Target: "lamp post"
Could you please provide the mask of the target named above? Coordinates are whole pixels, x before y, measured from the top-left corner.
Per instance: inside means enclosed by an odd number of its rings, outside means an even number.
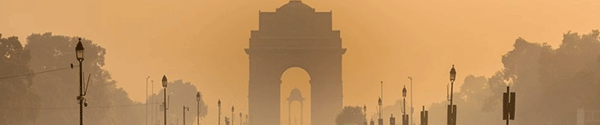
[[[406,99],[405,101],[407,91],[405,87],[405,85],[402,91],[403,101],[403,112],[402,110],[403,116],[402,114],[403,119],[402,117],[403,123],[401,124],[406,125],[407,125],[408,121],[409,121],[407,117],[409,116],[406,114]]]
[[[79,100],[80,108],[80,125],[83,125],[83,111],[84,101],[83,88],[83,84],[82,79],[83,81],[82,74],[82,61],[84,60],[83,56],[84,50],[84,48],[81,42],[81,38],[79,38],[79,42],[77,44],[75,49],[76,51],[76,59],[78,60],[80,69],[79,72],[80,80],[79,78],[80,84],[79,90],[80,94],[77,98]]]
[[[166,106],[167,102],[166,104],[167,97],[166,94],[167,96],[166,92],[167,93],[166,89],[167,87],[167,79],[166,75],[163,75],[162,81],[162,85],[164,89],[164,103],[163,101],[164,109],[164,125],[167,125],[167,104]]]
[[[231,125],[234,125],[234,106],[233,105],[231,109],[232,113],[231,120]]]
[[[378,121],[378,125],[383,125],[383,120],[382,117],[383,111],[382,107],[383,109],[382,104],[382,99],[380,98],[379,97],[378,102],[379,108],[378,106],[379,110],[378,113],[379,117]]]
[[[448,117],[447,124],[450,125],[455,125],[456,123],[456,105],[453,104],[453,82],[455,81],[456,77],[456,71],[454,67],[454,65],[452,65],[452,67],[450,71],[450,79],[451,83],[450,87],[450,97],[449,102],[450,100],[450,105],[448,105],[448,111],[447,115]]]
[[[199,104],[201,97],[200,92],[197,92],[196,96],[197,104],[197,125],[200,125],[199,118],[200,111],[199,110]]]
[[[382,104],[383,102],[382,103],[383,99],[383,81],[381,81],[381,96],[378,101],[379,107],[379,114],[378,125],[383,125],[383,108]]]
[[[413,91],[412,86],[413,88],[412,81],[412,77],[410,76],[408,76],[408,79],[410,79],[410,85],[411,97],[409,98],[411,98],[410,102],[411,100],[410,110],[411,108],[410,116],[411,114],[410,118],[411,116],[410,125],[414,124],[412,123],[413,121],[413,115],[414,111],[412,110],[414,110],[413,105]]]
[[[366,112],[367,114],[367,108],[365,104],[363,107],[364,112],[363,110],[364,120],[364,125],[365,125],[369,124],[367,122],[366,116],[367,118]]]
[[[155,115],[157,115],[155,111],[156,109],[155,110],[156,106],[155,108],[156,100],[156,96],[154,99],[153,97],[152,103],[151,110],[152,108],[151,112],[152,110],[151,120],[151,124],[155,125],[154,124],[154,120],[157,116]],[[151,95],[152,94],[153,96],[154,90],[154,85],[153,80],[150,80],[152,85]]]
[[[149,75],[146,79],[146,95],[145,93],[146,99],[146,112],[145,110],[146,114],[146,117],[145,115],[146,120],[145,121],[146,125],[147,125],[148,117],[147,108],[148,110],[148,80],[150,77]]]
[[[183,125],[185,125],[186,120],[185,119],[185,112],[186,110],[189,111],[189,107],[183,106]]]
[[[218,125],[220,125],[220,121],[221,109],[221,102],[219,98],[218,103],[218,109],[219,107],[218,116]]]

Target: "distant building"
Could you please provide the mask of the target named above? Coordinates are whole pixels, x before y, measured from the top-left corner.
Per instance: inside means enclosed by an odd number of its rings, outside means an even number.
[[[577,124],[575,125],[600,125],[600,110],[594,110],[581,108],[577,110]]]

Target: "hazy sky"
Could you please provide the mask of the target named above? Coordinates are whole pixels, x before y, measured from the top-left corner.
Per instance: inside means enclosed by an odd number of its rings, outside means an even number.
[[[321,0],[302,0],[318,11],[333,11],[333,29],[341,30],[342,46],[348,49],[343,58],[344,105],[368,105],[370,115],[375,111],[376,100],[380,93],[379,81],[383,80],[385,85],[384,104],[391,105],[397,99],[401,99],[401,87],[410,83],[406,76],[414,76],[414,103],[415,107],[445,100],[448,74],[452,64],[456,65],[458,75],[456,87],[460,86],[465,76],[470,74],[490,76],[502,67],[501,56],[511,49],[515,39],[519,37],[535,42],[545,42],[556,47],[562,39],[562,34],[570,30],[576,32],[587,33],[594,29],[600,29],[599,0]],[[160,88],[160,77],[165,74],[171,80],[182,79],[198,86],[209,106],[209,114],[206,119],[216,119],[216,102],[220,97],[225,108],[236,104],[236,111],[247,112],[248,58],[243,49],[248,47],[250,31],[258,28],[258,11],[274,11],[289,0],[87,0],[0,0],[0,31],[3,37],[18,36],[24,45],[27,36],[33,33],[51,32],[55,35],[80,36],[90,39],[107,49],[105,69],[109,70],[119,87],[123,87],[135,101],[144,101],[145,87],[145,77],[150,76],[155,82],[155,92]],[[293,85],[306,91],[308,87],[306,73],[301,70],[288,70],[282,79],[292,79],[299,82],[284,82],[282,86],[282,98],[286,98]],[[302,92],[305,98],[310,97],[308,92]]]

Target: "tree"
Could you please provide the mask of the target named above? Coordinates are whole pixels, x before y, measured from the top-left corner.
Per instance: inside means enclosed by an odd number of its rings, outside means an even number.
[[[542,101],[547,109],[545,116],[556,124],[572,124],[576,119],[576,110],[580,108],[594,109],[596,110],[600,109],[600,104],[594,103],[600,100],[600,84],[599,68],[597,64],[597,58],[600,53],[600,41],[598,40],[600,32],[596,29],[590,33],[581,35],[569,32],[563,35],[562,43],[558,49],[543,51],[539,59],[540,68],[538,72],[542,90],[544,95]]]
[[[503,123],[501,117],[501,108],[498,108],[485,112],[481,109],[484,109],[484,103],[487,98],[493,94],[489,85],[486,77],[482,76],[477,76],[469,75],[464,79],[464,83],[460,87],[460,91],[454,93],[453,103],[457,105],[457,124],[466,125],[500,125]],[[447,112],[447,105],[449,105],[449,101],[442,101],[444,102],[435,103],[430,106],[429,111],[429,123],[434,124],[446,124]]]
[[[168,119],[178,119],[182,120],[183,114],[182,106],[189,107],[189,111],[186,111],[186,123],[192,123],[196,122],[198,102],[196,100],[196,95],[198,91],[195,86],[189,82],[185,82],[182,80],[174,80],[176,81],[169,82],[167,86],[167,95],[169,99],[167,103],[168,109]],[[154,100],[158,103],[162,104],[164,97],[164,89],[162,89],[156,94],[154,94],[149,97],[149,100]],[[201,92],[200,107],[200,118],[206,117],[208,107],[202,98],[202,94]],[[157,106],[152,108],[163,108]],[[158,109],[162,111],[164,109]],[[159,120],[162,121],[162,119]]]
[[[363,108],[360,106],[347,106],[342,109],[342,111],[337,115],[336,120],[336,125],[346,125],[351,124],[358,125],[362,125],[366,119],[364,118],[366,117],[364,113],[363,112]]]
[[[27,64],[28,64],[31,58],[28,51],[24,50],[17,37],[2,38],[0,33],[0,77],[2,77],[0,80],[0,100],[0,124],[11,125],[15,124],[26,125],[34,124],[38,117],[40,102],[40,96],[32,87],[32,81],[33,75],[26,75],[32,73],[32,71]]]
[[[600,90],[600,52],[599,31],[594,29],[591,33],[580,35],[577,33],[568,32],[563,35],[562,43],[557,49],[552,49],[549,45],[536,43],[530,43],[521,38],[517,39],[514,45],[514,49],[510,51],[501,58],[505,67],[489,79],[490,88],[494,94],[486,100],[485,109],[500,108],[501,94],[506,91],[506,86],[512,79],[511,91],[517,92],[517,108],[516,112],[517,116],[515,120],[521,124],[539,124],[539,121],[546,121],[555,124],[571,124],[575,122],[576,118],[576,110],[580,108],[600,110]]]
[[[112,80],[109,72],[103,69],[106,50],[102,47],[94,43],[91,40],[83,38],[82,42],[85,49],[83,66],[84,77],[84,81],[90,80],[86,97],[89,104],[84,110],[84,123],[107,124],[132,124],[143,123],[144,117],[143,112],[145,107],[141,103],[132,101],[124,90],[116,87],[116,81]],[[57,124],[77,124],[79,121],[79,106],[75,97],[79,95],[79,71],[75,69],[70,70],[63,70],[37,75],[33,79],[32,85],[40,94],[42,98],[42,109],[47,109],[41,111],[38,123]],[[78,65],[75,55],[75,46],[78,41],[78,37],[72,37],[56,35],[52,35],[52,33],[45,33],[43,34],[33,34],[28,37],[25,49],[31,53],[31,61],[28,63],[32,70],[38,72],[52,70],[69,67],[70,64]]]

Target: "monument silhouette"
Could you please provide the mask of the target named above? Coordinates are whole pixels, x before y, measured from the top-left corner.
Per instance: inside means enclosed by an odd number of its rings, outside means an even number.
[[[311,125],[334,125],[336,114],[340,112],[343,106],[342,89],[342,56],[347,49],[341,47],[340,30],[332,30],[332,12],[316,12],[315,9],[305,4],[298,0],[293,0],[280,7],[274,12],[259,12],[259,30],[251,30],[251,37],[249,41],[249,47],[244,50],[249,56],[249,88],[248,92],[249,114],[250,118],[249,125],[280,125],[280,87],[282,74],[288,69],[294,67],[298,67],[303,69],[310,75],[311,99]]]
[[[300,106],[300,123],[301,121],[300,125],[302,125],[304,124],[303,121],[304,120],[303,115],[304,113],[303,106],[305,98],[303,98],[301,92],[298,88],[295,88],[291,90],[290,95],[287,99],[288,103],[288,125],[291,125],[291,103],[295,101],[299,102]]]

